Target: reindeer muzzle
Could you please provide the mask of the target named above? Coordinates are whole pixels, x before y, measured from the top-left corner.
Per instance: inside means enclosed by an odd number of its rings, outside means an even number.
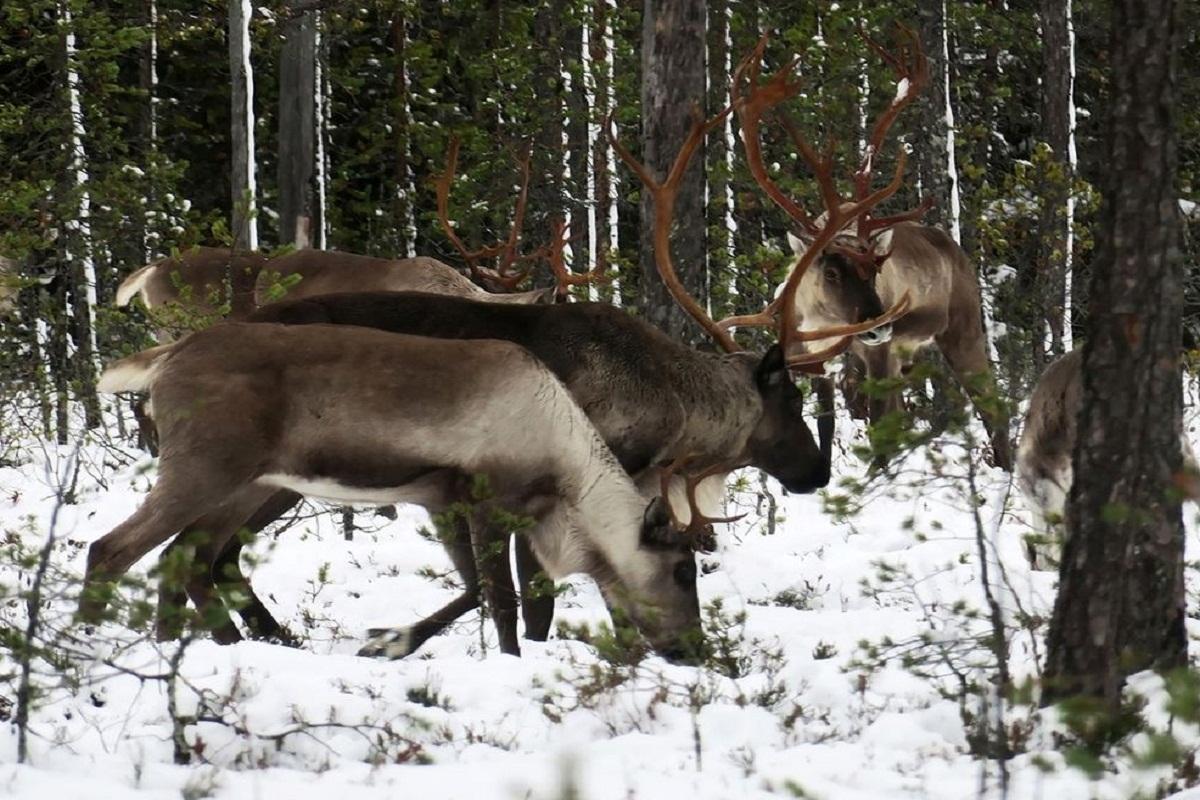
[[[868,346],[877,346],[882,345],[892,340],[893,330],[892,324],[888,323],[859,334],[857,338],[863,343]]]

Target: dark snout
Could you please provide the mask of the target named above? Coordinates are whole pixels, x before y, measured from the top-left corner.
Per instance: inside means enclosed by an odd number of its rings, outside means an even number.
[[[702,633],[698,631],[691,631],[671,643],[654,647],[656,653],[670,663],[687,666],[700,666],[705,662],[707,652]]]
[[[822,461],[813,465],[811,469],[802,474],[785,478],[779,478],[780,484],[788,493],[801,494],[811,493],[828,485],[831,475],[830,465],[828,461]]]
[[[892,324],[888,323],[858,335],[857,339],[867,346],[878,346],[886,343],[891,340],[893,333],[893,329]]]

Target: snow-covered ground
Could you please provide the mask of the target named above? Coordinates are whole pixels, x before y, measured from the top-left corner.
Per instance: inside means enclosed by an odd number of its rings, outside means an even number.
[[[184,728],[193,764],[174,765],[166,681],[151,677],[167,672],[176,645],[155,645],[111,624],[79,644],[94,656],[79,686],[56,684],[40,672],[34,684],[45,689],[32,717],[28,765],[17,766],[14,726],[0,727],[0,795],[32,798],[384,798],[713,798],[806,797],[834,799],[999,797],[997,766],[973,756],[955,692],[963,680],[987,679],[991,657],[979,642],[987,612],[962,451],[950,445],[912,458],[893,485],[872,487],[861,510],[845,518],[829,513],[823,495],[781,497],[777,530],[768,536],[754,476],[737,500],[751,516],[721,532],[719,551],[702,557],[701,602],[719,601],[741,672],[738,678],[650,659],[634,668],[606,667],[589,644],[569,639],[524,643],[521,659],[497,654],[491,626],[473,615],[405,661],[383,662],[354,656],[369,627],[409,623],[445,603],[453,590],[434,575],[451,571],[441,548],[414,533],[426,520],[419,510],[403,509],[394,523],[362,513],[354,541],[346,541],[331,514],[301,521],[274,541],[260,540],[253,582],[276,614],[308,638],[301,650],[251,642],[225,648],[200,640],[185,648],[175,686],[179,714],[195,714],[199,692],[219,719]],[[130,450],[90,444],[81,448],[38,448],[22,466],[0,469],[0,536],[36,551],[54,526],[56,566],[82,574],[85,547],[133,511],[153,479],[152,463]],[[979,522],[989,539],[990,579],[1009,620],[1048,615],[1056,576],[1028,571],[1022,548],[1026,511],[1005,473],[981,466]],[[1124,798],[1168,773],[1127,768],[1093,783],[1050,748],[1046,724],[1031,726],[1029,708],[1008,711],[1014,731],[1034,731],[1010,764],[1010,798]],[[559,600],[556,620],[595,625],[607,619],[599,594],[581,578]],[[1012,671],[1019,678],[1033,673],[1039,638],[1017,632],[1012,635]],[[908,650],[916,662],[871,668],[864,644]],[[32,581],[31,568],[0,563],[0,585],[10,595]],[[73,474],[78,502],[55,509],[56,486]],[[838,473],[862,477],[861,463],[839,452]],[[71,609],[68,600],[53,600],[46,611],[53,618]],[[939,458],[953,477],[925,478]],[[19,620],[23,606],[10,600],[2,613]],[[1155,696],[1156,677],[1148,676],[1138,684]],[[979,697],[969,695],[968,712],[981,714]],[[857,434],[843,419],[839,442]],[[12,661],[0,660],[1,690]],[[148,556],[134,570],[144,574],[156,560]]]

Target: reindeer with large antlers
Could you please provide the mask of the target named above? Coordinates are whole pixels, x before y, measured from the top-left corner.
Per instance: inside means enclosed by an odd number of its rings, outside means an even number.
[[[929,206],[928,200],[913,210],[891,216],[875,217],[873,207],[898,189],[907,157],[901,150],[891,184],[872,193],[872,173],[890,129],[901,111],[913,102],[928,82],[928,65],[916,34],[900,25],[899,46],[893,54],[863,33],[864,40],[893,70],[898,80],[898,93],[875,122],[853,181],[854,200],[845,199],[836,188],[832,150],[820,155],[785,117],[780,116],[786,131],[818,183],[826,212],[815,220],[775,184],[763,162],[759,130],[763,114],[798,94],[803,84],[792,77],[799,58],[791,60],[763,84],[758,79],[766,38],[734,74],[731,91],[740,121],[747,163],[756,182],[802,231],[799,237],[788,236],[799,261],[776,295],[783,314],[802,323],[832,329],[855,324],[878,315],[881,308],[904,309],[884,326],[875,326],[846,341],[810,338],[808,346],[820,351],[849,344],[852,373],[863,366],[871,379],[897,377],[920,349],[935,343],[974,401],[990,437],[995,465],[1012,469],[1007,415],[980,401],[993,387],[982,320],[980,290],[976,273],[964,251],[942,230],[916,223]],[[870,399],[868,415],[873,422],[901,406],[898,393]],[[737,319],[730,324],[765,324],[758,319]]]

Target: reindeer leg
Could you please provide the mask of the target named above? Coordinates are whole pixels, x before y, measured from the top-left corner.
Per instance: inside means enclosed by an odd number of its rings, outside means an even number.
[[[142,505],[125,521],[90,546],[79,608],[79,617],[85,621],[96,622],[102,617],[111,585],[145,554],[197,519],[206,508],[219,504],[237,488],[239,481],[226,475],[223,481],[206,485],[174,476],[184,473],[170,462],[160,464],[160,477]]]
[[[851,349],[844,356],[844,364],[843,373],[839,382],[844,402],[852,418],[858,420],[869,420],[868,400],[861,388],[861,384],[866,376],[866,365],[861,357]]]
[[[527,538],[521,534],[516,534],[515,541],[517,571],[520,587],[521,610],[525,625],[525,638],[534,641],[546,641],[549,635],[554,611],[554,595],[548,579],[535,555]]]
[[[249,585],[230,584],[214,571],[214,565],[222,551],[244,525],[250,516],[278,491],[274,488],[250,485],[244,488],[219,508],[202,517],[180,534],[179,540],[194,548],[194,565],[185,584],[188,595],[200,615],[202,623],[210,629],[214,640],[223,645],[241,641],[241,636],[217,590],[218,586],[239,590]],[[236,577],[246,581],[239,571]]]
[[[213,568],[213,574],[216,580],[235,588],[247,598],[246,605],[237,611],[251,638],[275,642],[289,646],[299,646],[299,639],[284,626],[278,622],[255,592],[250,582],[241,569],[240,556],[243,547],[252,537],[277,520],[301,501],[301,495],[287,490],[277,492],[254,513],[242,528],[245,534],[232,537],[218,556]]]
[[[988,433],[992,450],[993,464],[1009,472],[1013,469],[1011,446],[1009,438],[1009,419],[1002,400],[998,396],[988,357],[982,327],[970,325],[965,333],[952,334],[952,328],[937,337],[937,343],[955,375],[969,396]]]
[[[358,652],[359,656],[396,659],[405,657],[416,651],[429,638],[439,634],[463,615],[479,606],[479,583],[475,557],[471,542],[470,524],[465,518],[456,517],[450,524],[435,523],[439,538],[463,581],[464,589],[462,594],[429,616],[408,627],[392,628],[375,628],[367,630],[369,640]]]
[[[518,601],[510,565],[509,532],[489,519],[489,505],[485,503],[476,509],[471,519],[471,542],[479,575],[483,598],[489,609],[498,633],[500,651],[505,654],[520,655],[517,631]]]

